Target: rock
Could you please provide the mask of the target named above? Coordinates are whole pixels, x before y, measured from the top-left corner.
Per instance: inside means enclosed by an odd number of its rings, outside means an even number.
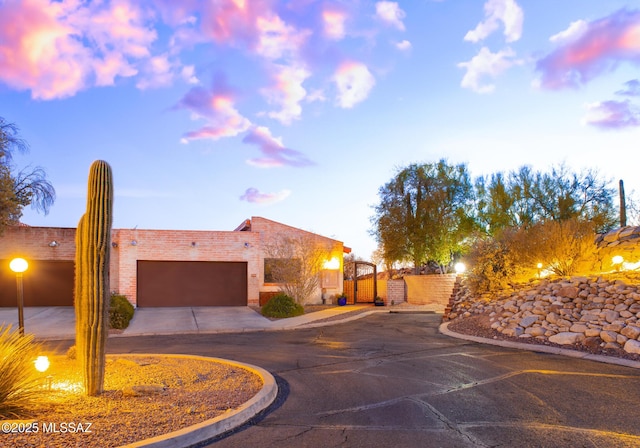
[[[618,333],[611,331],[604,331],[604,330],[600,332],[600,337],[605,343],[612,342],[616,342],[618,334]]]
[[[520,326],[525,328],[529,327],[538,321],[539,317],[536,315],[533,315],[522,318],[520,321]]]
[[[612,331],[618,333],[623,329],[623,324],[613,323],[611,324],[604,325],[602,329],[605,331]]]
[[[599,337],[601,330],[602,329],[594,328],[590,328],[585,331],[585,335],[587,338],[594,337]]]
[[[552,336],[548,338],[550,342],[562,345],[573,344],[584,340],[584,334],[580,333],[568,332],[562,332]]]
[[[516,327],[512,328],[505,328],[501,333],[507,336],[518,337],[524,333],[524,329],[521,327]]]
[[[583,324],[573,324],[570,328],[570,332],[581,333],[586,333],[586,332],[588,329],[587,325]]]
[[[629,339],[624,345],[624,349],[626,352],[636,354],[640,354],[640,341],[636,340]]]
[[[559,317],[556,313],[552,312],[550,312],[546,317],[546,321],[550,322],[548,323],[556,324],[559,318]]]
[[[574,286],[564,286],[557,292],[557,296],[573,299],[575,299],[578,295],[579,289]]]
[[[606,310],[602,313],[604,318],[607,322],[611,323],[620,317],[620,313],[612,310]]]
[[[630,339],[637,339],[640,335],[640,328],[633,326],[630,325],[625,327],[619,332],[623,335]]]
[[[529,327],[525,329],[525,334],[528,334],[534,337],[544,336],[546,331],[544,328],[540,327]]]

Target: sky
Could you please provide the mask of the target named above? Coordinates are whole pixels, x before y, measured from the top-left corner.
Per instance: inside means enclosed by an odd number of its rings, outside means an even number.
[[[410,0],[398,1],[340,0],[99,0],[0,0],[0,117],[18,126],[31,151],[13,158],[17,166],[43,166],[58,195],[48,216],[26,208],[21,221],[31,226],[75,227],[85,209],[88,168],[98,158],[111,164],[114,176],[114,228],[205,230],[232,230],[252,216],[260,216],[343,241],[355,255],[368,260],[378,244],[369,233],[379,190],[404,165],[445,160],[452,164],[465,163],[473,177],[514,170],[526,164],[541,172],[563,163],[576,172],[593,168],[615,188],[623,178],[628,197],[640,189],[637,148],[640,129],[640,0]]]

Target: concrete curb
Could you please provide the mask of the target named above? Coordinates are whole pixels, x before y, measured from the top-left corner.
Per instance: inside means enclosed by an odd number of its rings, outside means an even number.
[[[612,357],[591,354],[584,352],[575,350],[556,347],[515,342],[496,339],[490,339],[457,333],[448,329],[448,325],[452,322],[444,322],[439,327],[439,332],[447,336],[470,341],[509,348],[554,354],[575,358],[640,369],[640,362]]]
[[[278,393],[278,388],[274,377],[267,371],[257,366],[224,359],[190,355],[136,354],[124,354],[120,355],[107,355],[121,357],[137,357],[144,356],[181,358],[196,359],[226,364],[245,369],[261,377],[263,384],[262,389],[251,399],[235,410],[212,419],[166,434],[125,445],[119,448],[139,448],[143,447],[156,448],[164,448],[187,447],[206,441],[242,425],[273,403]]]

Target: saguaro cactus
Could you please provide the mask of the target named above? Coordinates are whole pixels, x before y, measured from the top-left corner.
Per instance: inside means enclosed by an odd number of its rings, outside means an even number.
[[[89,172],[87,206],[86,212],[79,221],[76,236],[75,310],[76,316],[76,353],[83,373],[85,394],[92,396],[100,395],[103,391],[105,364],[105,348],[108,330],[108,313],[110,297],[109,285],[110,234],[112,222],[113,184],[111,169],[107,162],[97,160],[92,164]]]

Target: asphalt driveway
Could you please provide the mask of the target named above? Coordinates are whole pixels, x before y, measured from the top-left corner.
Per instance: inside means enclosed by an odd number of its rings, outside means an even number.
[[[640,398],[640,370],[559,356],[484,345],[451,338],[437,333],[441,316],[425,314],[381,314],[334,326],[277,332],[206,335],[158,336],[109,339],[108,351],[112,353],[186,353],[227,358],[262,366],[277,377],[281,395],[269,410],[244,427],[207,445],[213,447],[560,447],[640,447],[640,424],[636,415]]]

